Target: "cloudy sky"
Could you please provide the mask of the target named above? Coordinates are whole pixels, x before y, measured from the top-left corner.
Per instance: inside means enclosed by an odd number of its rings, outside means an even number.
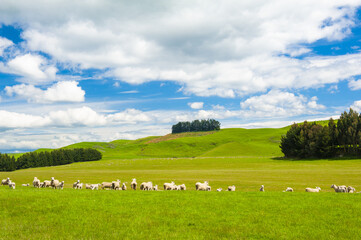
[[[292,1],[288,0],[198,1],[154,1],[54,0],[50,1],[34,0],[2,0],[0,7],[0,152],[22,151],[45,147],[55,148],[82,141],[111,141],[117,139],[134,139],[151,135],[163,135],[169,133],[172,125],[180,121],[211,118],[219,120],[223,127],[281,127],[296,121],[323,119],[338,115],[350,107],[361,112],[361,7],[361,0],[315,0]]]

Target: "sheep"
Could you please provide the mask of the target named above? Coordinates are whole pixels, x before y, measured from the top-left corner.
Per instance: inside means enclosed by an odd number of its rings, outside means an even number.
[[[101,187],[101,189],[106,189],[104,188],[111,189],[112,187],[112,182],[102,182]]]
[[[204,183],[202,184],[198,184],[198,186],[197,190],[200,191],[211,191],[211,187],[207,185],[209,184],[207,183],[208,184]]]
[[[195,185],[197,191],[199,186],[199,185],[203,184],[208,185],[208,182],[206,181],[203,183],[197,182]]]
[[[178,185],[174,185],[172,189],[173,190],[180,190],[180,186]]]
[[[123,183],[121,189],[125,191],[126,189],[127,191],[127,188],[126,183]]]
[[[308,192],[317,192],[321,191],[321,188],[319,187],[315,187],[317,188],[306,188],[305,191]]]
[[[28,183],[26,184],[22,184],[23,187],[26,187],[31,185]]]
[[[346,186],[338,186],[334,184],[332,184],[331,187],[332,188],[336,191],[334,192],[347,192],[347,190]]]
[[[14,181],[13,183],[10,179],[8,183],[9,188],[15,189],[16,185]]]
[[[153,185],[152,182],[143,182],[140,186],[140,190],[147,190],[148,191],[153,189]]]
[[[91,184],[90,187],[91,190],[95,190],[94,189],[98,190],[100,185],[102,184]]]
[[[11,181],[9,177],[7,179],[3,179],[1,183],[1,185],[8,185],[10,181]]]
[[[154,185],[156,186],[153,186],[153,190],[156,191],[158,191],[158,185]]]
[[[288,188],[284,191],[282,192],[293,192],[293,189],[289,187],[286,187]]]
[[[76,189],[78,184],[80,183],[80,180],[77,180],[77,182],[74,182],[73,185],[73,189]]]
[[[182,191],[186,190],[186,188],[185,184],[181,184],[180,186],[179,184],[180,190],[184,190]]]
[[[261,187],[259,191],[264,192],[265,190],[264,189],[264,185],[261,185]]]
[[[55,187],[57,189],[63,189],[64,185],[64,181],[62,181],[58,183]]]
[[[56,185],[57,187],[60,182],[59,180],[56,180],[53,176],[51,179],[51,184],[50,184],[53,189],[56,188]]]
[[[176,184],[172,181],[171,183],[164,183],[164,190],[173,190],[173,189],[175,185]]]
[[[83,187],[83,183],[78,183],[76,187],[76,189],[82,189]]]
[[[218,188],[217,191],[217,192],[221,192],[223,189],[222,188]]]
[[[47,180],[44,180],[44,181],[41,185],[42,188],[49,187],[51,186],[51,181]]]
[[[120,183],[120,181],[113,181],[112,183],[112,187],[111,188],[115,190],[121,190]]]
[[[356,192],[355,188],[354,188],[350,186],[347,188],[347,192],[349,193],[353,193]]]
[[[227,190],[228,191],[235,191],[236,187],[233,185],[231,186],[229,186]]]
[[[34,187],[40,188],[40,180],[36,177],[34,177],[33,184]]]
[[[86,183],[85,185],[85,189],[91,189],[91,184]]]
[[[135,178],[133,178],[131,184],[131,189],[136,190],[137,186],[137,183]]]

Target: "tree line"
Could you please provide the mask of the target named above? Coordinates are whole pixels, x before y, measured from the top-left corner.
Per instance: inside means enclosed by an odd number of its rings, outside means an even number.
[[[217,121],[213,119],[210,119],[206,120],[195,120],[191,122],[179,122],[176,124],[172,126],[172,133],[192,132],[203,131],[207,131],[220,130],[220,122]]]
[[[303,124],[293,124],[286,134],[281,139],[280,147],[285,156],[289,158],[323,158],[343,156],[361,156],[361,114],[358,113],[351,108],[350,108],[349,112],[345,111],[336,122],[331,118],[327,125],[323,126],[314,122],[309,124],[306,120]]]
[[[29,152],[22,155],[16,160],[13,156],[11,157],[6,154],[0,154],[0,171],[14,171],[20,169],[32,168],[37,167],[53,166],[69,164],[75,162],[95,161],[102,159],[102,154],[98,150],[90,148],[77,148],[73,149],[59,149],[50,151],[40,152]]]

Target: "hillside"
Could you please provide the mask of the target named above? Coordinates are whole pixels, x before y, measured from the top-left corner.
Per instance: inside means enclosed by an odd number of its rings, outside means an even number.
[[[233,129],[223,129],[219,131],[172,134],[159,137],[149,137],[136,140],[118,140],[110,142],[84,142],[70,145],[64,148],[71,148],[88,147],[97,149],[103,153],[104,159],[115,158],[127,159],[138,158],[160,158],[199,157],[241,156],[280,156],[279,142],[282,134],[286,134],[287,128],[273,129],[244,129],[237,128]]]

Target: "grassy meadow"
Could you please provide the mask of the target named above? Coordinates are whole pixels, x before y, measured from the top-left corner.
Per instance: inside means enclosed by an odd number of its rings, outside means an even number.
[[[330,188],[331,184],[352,186],[361,191],[361,159],[291,160],[284,160],[278,146],[281,136],[288,128],[281,129],[227,129],[216,132],[180,134],[176,136],[150,137],[133,141],[121,140],[105,143],[78,143],[67,147],[93,147],[103,152],[102,161],[75,163],[68,165],[28,169],[0,173],[1,178],[9,177],[16,182],[17,188],[12,190],[5,186],[0,186],[0,239],[358,239],[361,235],[361,194],[337,194]],[[151,181],[161,187],[164,182],[174,181],[178,184],[186,183],[187,191],[171,191],[147,192],[135,191],[75,190],[71,189],[72,183],[79,179],[84,183],[97,183],[119,179],[129,185],[133,177],[139,184],[144,181]],[[52,176],[65,181],[65,190],[37,189],[30,187],[21,187],[21,183],[31,183],[35,176],[42,180],[50,179]],[[196,181],[209,181],[212,192],[196,192],[194,185]],[[319,193],[305,193],[304,188],[317,186],[323,190]],[[236,192],[214,192],[218,188],[226,189],[230,185],[236,185]],[[295,190],[294,194],[281,192],[290,186]],[[257,191],[263,183],[266,192]]]

